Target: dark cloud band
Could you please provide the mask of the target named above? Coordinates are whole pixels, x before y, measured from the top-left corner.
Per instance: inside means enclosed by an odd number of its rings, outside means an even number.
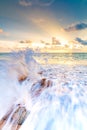
[[[80,23],[75,25],[69,26],[70,27],[63,29],[68,32],[75,31],[82,30],[87,28],[87,24],[85,23]]]
[[[82,39],[77,37],[75,40],[83,45],[87,45],[87,40],[82,40]]]

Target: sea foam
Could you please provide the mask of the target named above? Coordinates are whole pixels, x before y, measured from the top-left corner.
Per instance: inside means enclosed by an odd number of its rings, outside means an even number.
[[[0,94],[0,118],[2,122],[1,127],[2,130],[18,130],[16,129],[25,130],[58,130],[85,130],[87,126],[87,100],[86,102],[87,96],[87,66],[85,65],[65,64],[56,64],[52,65],[48,64],[44,65],[37,63],[33,56],[33,52],[29,50],[25,51],[23,51],[11,53],[8,58],[0,60]],[[26,78],[21,78],[21,77],[25,77]],[[5,123],[3,123],[4,120]]]

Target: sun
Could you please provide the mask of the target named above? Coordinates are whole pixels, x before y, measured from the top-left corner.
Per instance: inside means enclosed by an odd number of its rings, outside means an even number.
[[[66,46],[64,45],[68,45],[68,41],[64,39],[61,40],[61,45]]]
[[[60,42],[62,46],[68,45],[68,40],[63,38],[64,37],[56,37],[56,39]]]

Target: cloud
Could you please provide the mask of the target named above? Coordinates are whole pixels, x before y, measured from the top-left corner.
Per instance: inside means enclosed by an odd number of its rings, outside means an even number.
[[[87,24],[85,23],[77,23],[79,24],[72,25],[64,29],[65,31],[69,32],[73,31],[77,31],[82,30],[87,28]]]
[[[3,29],[0,28],[0,34],[2,34],[4,32]]]
[[[30,40],[21,40],[20,43],[22,44],[26,43],[27,44],[29,44],[33,42]]]
[[[26,6],[25,7],[34,5],[41,6],[49,6],[53,4],[55,0],[19,0],[19,4],[22,6]]]
[[[28,0],[19,0],[19,4],[22,6],[28,7],[26,6],[32,6],[32,2]]]
[[[43,6],[49,6],[53,4],[55,0],[36,0],[38,5]]]
[[[32,22],[33,22],[37,24],[43,24],[47,21],[43,18],[32,18]]]
[[[87,40],[82,40],[82,39],[77,37],[75,40],[83,45],[87,45]]]
[[[0,35],[2,36],[6,36],[6,37],[10,36],[10,33],[6,32],[2,29],[0,27]]]

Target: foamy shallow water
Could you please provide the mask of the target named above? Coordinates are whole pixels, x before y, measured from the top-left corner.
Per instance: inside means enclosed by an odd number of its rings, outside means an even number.
[[[52,70],[52,68],[50,68],[44,72],[44,76],[51,79],[53,82],[53,86],[50,88],[48,88],[42,92],[42,93],[39,98],[37,98],[35,103],[32,108],[31,113],[23,125],[20,130],[24,130],[24,128],[34,130],[59,130],[57,129],[64,130],[85,130],[87,125],[86,123],[87,121],[87,99],[86,101],[87,95],[87,67],[85,66],[74,66],[73,68],[68,66],[56,66],[56,68]]]
[[[29,52],[21,52],[19,53],[15,53],[17,54],[11,56],[10,60],[6,61],[2,60],[0,63],[0,93],[1,93],[0,100],[0,118],[2,118],[6,112],[10,109],[11,106],[14,106],[19,103],[23,105],[29,112],[29,114],[25,121],[20,128],[20,130],[51,130],[86,130],[87,124],[87,71],[87,66],[79,63],[78,65],[73,63],[74,64],[50,64],[42,65],[37,63],[32,57],[31,53]],[[53,82],[49,86],[42,89],[40,84],[40,80],[45,78],[48,82],[49,81]],[[19,76],[21,75],[27,75],[27,79],[21,83],[17,81]],[[12,130],[10,126],[9,128],[9,123],[8,123],[1,129],[4,130]],[[37,96],[36,93],[39,89],[40,90],[41,88],[41,91]],[[41,75],[37,72],[41,72],[42,71]]]

